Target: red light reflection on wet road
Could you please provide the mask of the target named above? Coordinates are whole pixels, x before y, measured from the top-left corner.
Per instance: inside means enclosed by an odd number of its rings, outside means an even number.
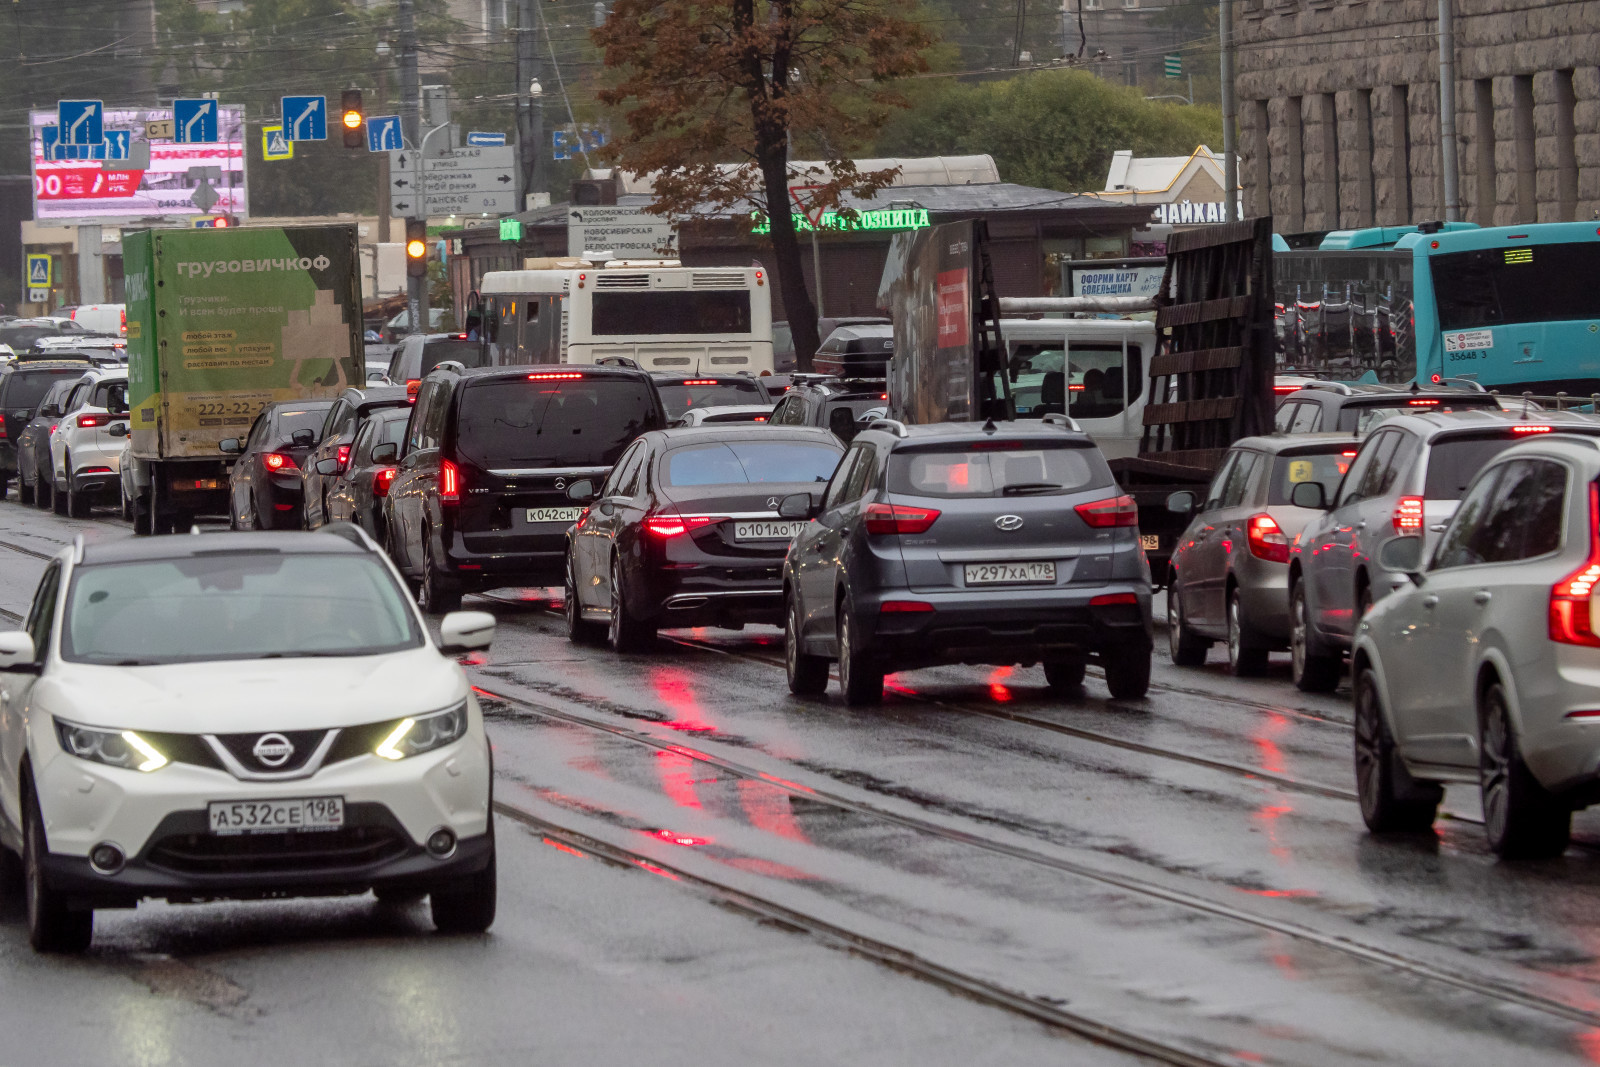
[[[663,750],[655,753],[655,761],[663,792],[673,803],[682,808],[699,810],[702,806],[696,791],[694,775],[697,768],[696,761],[688,756],[675,752]]]
[[[694,692],[694,673],[683,668],[658,666],[649,669],[647,677],[655,696],[675,718],[662,724],[680,732],[717,732],[717,727],[706,719],[703,707]]]
[[[988,681],[991,698],[997,702],[1008,702],[1012,700],[1012,694],[1009,688],[1005,683],[1014,673],[1014,668],[1010,666],[997,667],[991,674]]]

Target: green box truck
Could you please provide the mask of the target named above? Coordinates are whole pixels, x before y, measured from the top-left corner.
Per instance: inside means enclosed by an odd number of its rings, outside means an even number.
[[[260,411],[269,403],[331,396],[364,382],[361,299],[356,230],[347,224],[322,226],[138,231],[124,237],[132,474],[136,533],[157,533],[185,528],[195,516],[228,514],[229,457],[220,451],[221,441],[246,436]]]

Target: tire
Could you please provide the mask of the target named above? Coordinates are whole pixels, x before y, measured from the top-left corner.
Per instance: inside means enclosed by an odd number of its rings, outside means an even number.
[[[149,536],[152,532],[152,519],[150,506],[147,496],[139,495],[132,500],[132,520],[134,534],[138,536]],[[232,518],[230,514],[230,527],[232,524]]]
[[[1327,654],[1316,641],[1310,627],[1305,599],[1304,582],[1296,582],[1290,592],[1291,640],[1291,672],[1295,685],[1303,692],[1331,692],[1336,689],[1340,678],[1342,663],[1338,656]]]
[[[134,506],[132,500],[126,495],[126,491],[121,484],[119,474],[119,495],[121,503],[121,514],[124,521],[132,522],[134,519]]]
[[[29,941],[34,950],[41,953],[81,953],[90,946],[93,928],[93,911],[88,909],[74,910],[68,908],[64,899],[44,882],[42,860],[47,851],[47,840],[31,782],[26,785],[24,845],[24,880]]]
[[[656,627],[645,622],[632,613],[628,606],[622,583],[622,570],[614,558],[611,564],[611,615],[607,630],[607,643],[616,653],[635,653],[649,650],[656,638]]]
[[[1237,677],[1256,677],[1265,673],[1268,662],[1267,649],[1254,646],[1251,635],[1246,634],[1240,614],[1239,600],[1236,589],[1230,588],[1227,595],[1227,616],[1228,630],[1227,647],[1230,673]]]
[[[18,481],[18,499],[20,503],[32,505],[35,501],[35,491],[34,486],[25,479],[19,472]]]
[[[50,510],[52,506],[53,490],[53,484],[50,472],[38,470],[36,474],[34,498],[35,505],[42,510]]]
[[[569,551],[566,561],[565,574],[565,616],[569,641],[579,644],[591,645],[598,644],[605,636],[605,630],[598,624],[583,620],[581,608],[578,597],[574,562]]]
[[[1371,833],[1421,833],[1431,830],[1443,792],[1437,784],[1415,782],[1399,761],[1390,732],[1382,714],[1381,696],[1376,673],[1370,668],[1364,668],[1354,683],[1354,764],[1359,804],[1364,821]]]
[[[1544,859],[1562,855],[1570,841],[1571,809],[1539,784],[1523,760],[1502,685],[1498,681],[1486,688],[1480,700],[1480,785],[1486,835],[1491,849],[1503,859]]]
[[[881,703],[883,696],[884,670],[882,665],[861,648],[853,611],[847,599],[839,604],[837,629],[839,654],[838,665],[841,691],[847,706],[869,706]]]
[[[69,516],[70,500],[68,491],[52,481],[52,498],[51,503],[53,512],[59,516],[65,517]]]
[[[1074,691],[1082,685],[1086,674],[1087,661],[1083,656],[1044,661],[1043,665],[1048,687],[1052,693],[1060,694]]]
[[[90,496],[74,488],[75,483],[69,472],[68,479],[67,502],[67,514],[73,518],[84,519],[89,517],[91,512]]]
[[[827,658],[805,653],[802,649],[801,639],[800,610],[797,600],[792,593],[785,596],[785,665],[789,690],[796,696],[815,697],[825,692],[828,681],[828,662]]]
[[[1108,687],[1114,700],[1130,700],[1143,698],[1147,693],[1150,683],[1152,651],[1148,648],[1129,648],[1123,647],[1102,652],[1100,658]]]
[[[1186,625],[1182,608],[1180,588],[1175,573],[1168,587],[1167,618],[1169,646],[1169,656],[1176,666],[1195,667],[1204,665],[1212,641],[1198,635]]]
[[[476,934],[485,932],[495,920],[497,901],[497,878],[495,858],[492,853],[488,864],[483,871],[462,878],[448,890],[436,890],[430,894],[431,915],[436,929],[443,934]]]
[[[424,611],[431,614],[443,614],[460,609],[462,597],[460,590],[434,566],[430,545],[431,535],[425,532],[423,540],[424,565],[421,586],[419,590],[419,602]]]

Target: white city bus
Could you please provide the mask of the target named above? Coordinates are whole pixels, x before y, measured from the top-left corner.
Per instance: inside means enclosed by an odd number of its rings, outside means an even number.
[[[485,273],[480,286],[481,306],[470,311],[485,349],[484,365],[593,364],[609,357],[625,357],[647,371],[675,374],[770,374],[773,370],[770,277],[761,267],[684,267],[675,262],[612,262],[602,267],[580,266]]]

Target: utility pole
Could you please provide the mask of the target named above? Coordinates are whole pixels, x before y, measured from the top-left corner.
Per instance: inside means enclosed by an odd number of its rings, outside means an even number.
[[[398,0],[397,25],[399,36],[401,85],[401,118],[404,137],[421,156],[420,101],[421,92],[414,15],[414,0]],[[426,277],[420,278],[408,276],[408,324],[410,332],[426,332],[428,323],[427,306],[428,297]],[[419,180],[414,190],[417,204],[413,218],[426,219],[424,191]],[[420,177],[422,165],[419,157],[416,169]]]
[[[390,157],[388,152],[379,152],[378,157],[378,244],[390,243],[390,216],[391,188]],[[374,110],[386,114],[389,101],[388,74],[388,63],[391,50],[386,42],[380,41],[377,51],[379,60],[377,69],[378,97]],[[375,252],[374,277],[377,272]]]
[[[1438,0],[1439,85],[1440,103],[1440,137],[1442,152],[1444,215],[1447,222],[1461,221],[1455,92],[1453,11],[1450,0]]]
[[[538,88],[541,74],[537,36],[541,14],[538,5],[541,0],[518,0],[516,83],[516,98],[518,103],[517,128],[521,177],[520,187],[525,194],[543,191],[543,130],[542,87]]]
[[[1223,125],[1224,181],[1224,219],[1229,222],[1238,221],[1239,215],[1238,199],[1237,130],[1234,78],[1235,60],[1235,48],[1232,0],[1219,0],[1220,84]]]

